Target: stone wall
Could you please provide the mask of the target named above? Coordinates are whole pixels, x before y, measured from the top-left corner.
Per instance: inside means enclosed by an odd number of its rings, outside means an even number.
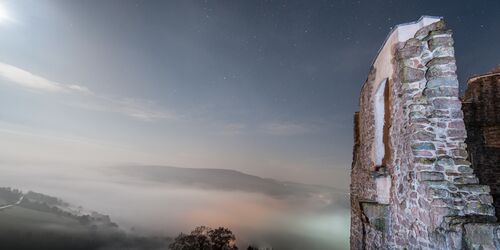
[[[468,82],[468,87],[463,98],[463,104],[464,118],[468,134],[467,143],[469,147],[470,158],[474,169],[479,179],[480,183],[489,185],[494,199],[497,218],[500,214],[500,69],[499,71],[471,78]]]
[[[403,25],[394,29],[381,50],[361,91],[360,110],[355,116],[355,142],[351,178],[351,202],[352,208],[351,231],[351,249],[462,249],[468,234],[471,245],[483,244],[465,230],[464,225],[472,224],[496,226],[488,223],[495,221],[489,186],[480,185],[467,159],[466,132],[459,97],[452,34],[440,18],[424,17],[417,22]],[[383,103],[385,111],[382,136],[375,136],[377,124],[374,115],[374,107],[380,104],[375,96],[381,85],[381,79],[386,82]],[[382,165],[375,164],[374,153],[377,138],[384,138],[385,153]],[[493,244],[493,237],[487,244]]]

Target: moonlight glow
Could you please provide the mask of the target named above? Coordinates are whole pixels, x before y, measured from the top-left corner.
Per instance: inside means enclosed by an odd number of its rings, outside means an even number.
[[[0,22],[4,22],[10,20],[10,18],[7,10],[1,3],[0,6]]]

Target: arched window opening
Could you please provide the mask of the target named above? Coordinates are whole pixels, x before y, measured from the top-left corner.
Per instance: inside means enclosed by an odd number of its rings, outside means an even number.
[[[386,125],[386,120],[388,116],[388,107],[386,107],[386,103],[388,100],[388,85],[387,83],[388,79],[384,79],[378,86],[375,92],[374,99],[374,147],[373,152],[374,156],[373,158],[375,166],[375,170],[377,170],[384,165],[384,159],[386,155],[387,144],[388,135]]]
[[[376,190],[377,196],[376,201],[381,204],[388,204],[390,200],[391,177],[387,173],[386,163],[389,159],[389,125],[391,124],[390,120],[389,89],[389,84],[388,79],[384,79],[377,87],[375,91],[373,100],[374,110],[374,131],[373,160],[375,165],[373,175],[375,178]]]

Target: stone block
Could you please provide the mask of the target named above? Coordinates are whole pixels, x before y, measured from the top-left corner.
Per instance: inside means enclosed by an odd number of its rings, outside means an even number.
[[[438,78],[456,78],[457,76],[455,72],[456,70],[456,65],[454,64],[439,64],[429,67],[427,70],[425,76],[427,80]]]
[[[453,157],[457,158],[466,159],[467,159],[468,155],[468,152],[464,149],[454,149],[449,151],[451,152],[451,153]]]
[[[436,159],[433,157],[434,158],[422,157],[415,157],[414,160],[415,163],[420,165],[424,165],[431,166],[435,163]]]
[[[454,57],[437,57],[439,58],[434,58],[427,63],[426,65],[427,67],[431,67],[435,65],[448,64],[455,64],[456,61]]]
[[[434,78],[428,81],[426,85],[427,88],[434,88],[446,86],[447,87],[453,87],[458,88],[459,84],[457,79],[455,78],[457,77],[445,77],[441,78]]]
[[[456,120],[454,121],[450,121],[452,122],[448,123],[448,128],[457,129],[465,130],[465,125],[463,120]]]
[[[488,193],[491,191],[488,185],[457,185],[460,191],[470,193]]]
[[[413,142],[411,146],[413,150],[435,150],[435,147],[433,143],[429,142]]]
[[[426,171],[424,172],[420,172],[419,175],[419,180],[424,181],[441,181],[445,179],[445,177],[443,173],[439,172],[430,172]]]
[[[433,51],[438,47],[452,47],[454,43],[453,38],[450,36],[444,36],[438,37],[440,36],[433,36],[435,37],[431,37],[428,42],[429,48],[432,52]]]
[[[417,46],[421,46],[422,45],[422,41],[418,39],[414,38],[412,38],[408,39],[405,43],[404,48],[409,47]]]
[[[417,117],[409,117],[409,119],[410,123],[415,124],[428,124],[430,122],[427,118]]]
[[[493,216],[495,213],[495,208],[491,205],[487,204],[483,204],[479,202],[475,201],[470,201],[472,202],[467,202],[464,209],[465,214],[472,214],[485,215],[489,215]]]
[[[455,165],[463,165],[470,166],[471,164],[472,163],[468,161],[463,159],[455,159],[453,160]]]
[[[453,98],[436,98],[432,100],[432,104],[433,104],[435,109],[460,109],[461,105],[461,104],[460,100]]]
[[[423,150],[419,150],[417,151],[413,151],[415,157],[433,157],[435,155],[434,152],[434,151]]]
[[[466,133],[465,129],[448,129],[446,133],[448,137],[459,138],[466,138]]]
[[[439,21],[434,23],[423,27],[416,32],[414,36],[414,38],[420,39],[421,40],[428,36],[431,31],[442,30],[446,29],[446,25],[444,21],[442,20]]]
[[[403,67],[400,71],[399,77],[400,77],[401,82],[415,82],[425,78],[425,73],[423,70],[407,67]]]
[[[402,66],[406,66],[411,68],[422,69],[422,70],[426,68],[422,61],[421,61],[419,57],[414,57],[416,58],[410,58],[402,60],[401,60],[400,64],[402,64]]]
[[[478,178],[476,177],[457,177],[456,179],[455,177],[453,181],[457,184],[478,184],[479,182]]]
[[[465,174],[471,174],[473,173],[473,169],[471,167],[467,166],[459,166],[458,169],[459,172]]]
[[[435,198],[444,198],[449,197],[449,192],[446,188],[446,186],[444,186],[440,188],[434,187],[430,188],[429,191],[430,195]]]
[[[433,133],[425,131],[418,131],[412,135],[412,139],[422,141],[431,141],[435,139],[436,137],[437,136]]]
[[[424,95],[430,98],[445,97],[458,97],[458,92],[459,94],[458,87],[444,86],[440,87],[434,88],[426,88],[423,93],[424,93]]]
[[[454,57],[454,48],[452,47],[437,47],[432,51],[432,55],[435,57]]]
[[[398,59],[406,59],[410,58],[419,57],[421,54],[423,50],[422,46],[420,45],[416,46],[410,46],[402,48],[397,51],[397,55]]]
[[[440,30],[436,30],[429,32],[429,35],[423,40],[427,40],[432,39],[438,37],[451,37],[453,33],[451,29],[442,29]]]
[[[454,164],[455,164],[453,159],[448,157],[445,157],[438,159],[437,164],[438,166],[442,166],[443,168],[447,169],[454,166]]]
[[[492,195],[486,194],[481,194],[480,196],[479,194],[479,199],[481,203],[486,204],[491,204],[493,203],[493,199]]]

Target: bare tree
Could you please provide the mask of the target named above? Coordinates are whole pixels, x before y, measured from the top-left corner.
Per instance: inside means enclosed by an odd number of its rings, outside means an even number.
[[[231,230],[221,227],[214,229],[204,226],[199,226],[193,230],[190,234],[186,234],[182,233],[174,239],[174,242],[169,246],[171,250],[236,250],[238,249],[235,243],[236,238],[235,237]]]

